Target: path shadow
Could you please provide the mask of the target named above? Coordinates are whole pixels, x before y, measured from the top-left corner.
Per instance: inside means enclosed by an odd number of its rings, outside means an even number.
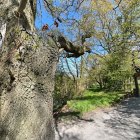
[[[116,108],[112,113],[113,114],[109,114],[111,118],[112,119],[106,120],[105,119],[105,124],[113,129],[115,129],[115,133],[116,131],[118,135],[119,135],[125,139],[129,139],[128,140],[132,139],[136,140],[140,140],[140,98],[131,98],[122,102],[121,105]]]
[[[60,112],[56,114],[54,114],[54,118],[57,119],[61,117],[68,117],[66,116],[73,117],[79,117],[80,116],[80,112],[72,112],[74,111],[70,112],[71,111],[67,112]]]

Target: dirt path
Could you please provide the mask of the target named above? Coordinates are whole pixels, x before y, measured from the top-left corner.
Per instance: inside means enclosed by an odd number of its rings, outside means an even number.
[[[58,125],[59,132],[61,138],[59,138],[57,134],[56,139],[57,140],[140,140],[140,98],[132,98],[125,101],[120,105],[117,107],[112,108],[103,110],[97,110],[90,113],[88,113],[84,115],[84,119],[89,120],[94,120],[92,121],[85,121],[83,120],[67,122],[68,123],[60,122]]]

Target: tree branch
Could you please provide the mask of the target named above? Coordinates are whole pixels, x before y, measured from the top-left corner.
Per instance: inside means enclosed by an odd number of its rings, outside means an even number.
[[[55,17],[55,14],[54,16],[55,12],[53,10],[53,5],[52,5],[46,0],[43,1],[47,4],[46,5],[50,12],[53,17]]]
[[[120,6],[120,5],[122,1],[123,0],[120,0],[117,6],[112,9],[115,10]]]
[[[89,47],[85,46],[81,46],[75,45],[71,42],[67,40],[62,36],[59,36],[58,39],[59,45],[60,43],[60,48],[64,48],[65,51],[68,52],[67,56],[68,58],[72,57],[76,57],[76,58],[82,55],[86,52],[90,53],[91,51],[91,49]]]
[[[83,45],[84,43],[85,42],[87,38],[91,38],[92,36],[92,32],[87,32],[89,33],[84,33],[86,34],[82,35],[81,39]]]
[[[21,0],[17,11],[19,14],[23,13],[24,10],[27,4],[27,1],[29,0]]]
[[[24,10],[27,4],[27,1],[29,0],[21,0],[19,4],[19,6],[17,10],[18,11],[14,11],[15,16],[19,18],[20,18],[23,13]]]
[[[52,31],[47,34],[47,35],[51,37],[55,42],[57,42],[59,49],[63,48],[68,54],[65,56],[69,58],[70,57],[76,57],[76,58],[82,55],[86,52],[90,53],[91,51],[91,49],[87,46],[83,45],[79,46],[81,45],[76,45],[74,44],[63,36],[58,30],[54,30]]]

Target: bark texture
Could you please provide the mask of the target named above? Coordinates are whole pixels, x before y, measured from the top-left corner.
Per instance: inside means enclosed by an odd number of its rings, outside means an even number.
[[[2,48],[0,48],[0,114],[0,139],[3,140],[54,140],[54,129],[52,111],[53,108],[52,93],[54,85],[54,78],[56,67],[58,60],[58,49],[52,39],[48,37],[48,44],[42,41],[34,31],[34,26],[33,26],[35,11],[35,0],[32,2],[29,0],[28,1],[23,14],[19,17],[16,16],[14,11],[18,9],[20,1],[18,0],[5,0],[4,2],[0,2],[0,16],[2,17],[0,20],[0,24],[6,24],[6,34],[5,39],[3,43]]]

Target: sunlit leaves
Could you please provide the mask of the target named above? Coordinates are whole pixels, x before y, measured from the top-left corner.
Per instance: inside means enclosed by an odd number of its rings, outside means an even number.
[[[91,2],[93,10],[98,10],[102,13],[106,13],[112,10],[113,8],[113,6],[111,2],[108,1],[110,0],[92,0]]]
[[[117,8],[121,8],[119,9],[123,10],[127,8],[129,8],[140,2],[140,0],[115,0],[115,4],[120,6]]]
[[[80,27],[83,31],[87,32],[91,31],[90,32],[94,30],[95,21],[93,15],[91,13],[83,15],[83,17],[80,22]],[[91,17],[92,17],[92,18],[91,19]]]

